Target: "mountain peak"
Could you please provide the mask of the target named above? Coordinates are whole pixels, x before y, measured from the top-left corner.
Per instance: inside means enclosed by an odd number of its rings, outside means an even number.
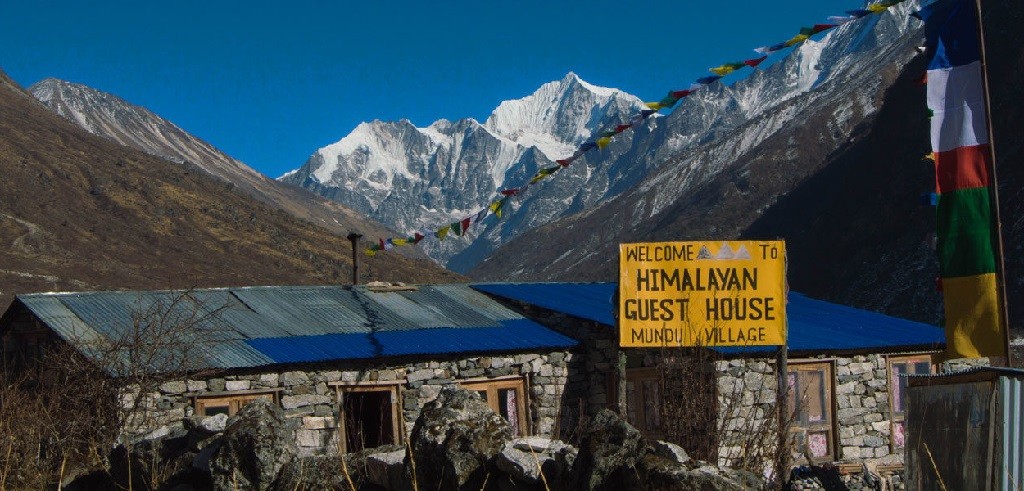
[[[569,154],[603,123],[613,120],[617,122],[627,120],[632,113],[642,108],[642,100],[616,89],[597,86],[584,81],[576,73],[569,71],[561,80],[545,83],[531,94],[519,99],[504,101],[491,114],[483,124],[486,128],[496,134],[527,147],[535,146],[550,159],[555,160]]]

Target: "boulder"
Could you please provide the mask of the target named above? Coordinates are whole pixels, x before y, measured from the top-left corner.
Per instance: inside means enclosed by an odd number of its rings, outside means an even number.
[[[569,489],[603,490],[629,489],[635,482],[636,469],[642,458],[650,451],[650,447],[640,432],[612,410],[604,409],[593,418],[582,436],[579,451],[569,477]]]
[[[642,489],[654,491],[665,491],[685,489],[699,489],[703,491],[757,491],[765,485],[762,480],[750,472],[725,468],[721,468],[697,461],[690,461],[686,464],[681,465],[671,460],[651,453],[645,456],[638,464],[637,472],[631,477],[636,480],[627,486],[632,489]]]
[[[688,462],[690,458],[685,450],[676,444],[659,440],[651,442],[651,447],[654,454],[681,464]]]
[[[292,460],[297,453],[294,430],[279,407],[265,400],[255,400],[248,404],[227,422],[227,426],[220,440],[220,444],[210,461],[210,472],[215,489],[269,489],[283,466]]]
[[[404,447],[380,448],[377,452],[366,455],[365,462],[365,473],[367,481],[386,490],[403,490],[412,488],[411,481],[407,472],[405,463],[407,451]]]
[[[308,457],[298,457],[291,460],[282,467],[275,481],[270,489],[274,491],[315,490],[347,490],[351,489],[341,471],[340,460],[335,456],[310,456]]]
[[[222,432],[226,429],[228,417],[226,414],[217,414],[217,415],[206,417],[200,420],[197,426],[197,428],[208,433],[217,433]]]
[[[562,481],[575,460],[577,453],[575,448],[558,440],[554,440],[544,437],[535,436],[533,437],[517,438],[507,442],[495,459],[496,466],[514,480],[524,484],[533,485],[546,483],[550,487]]]
[[[480,489],[491,470],[491,460],[512,437],[512,432],[507,422],[489,408],[477,393],[453,386],[446,386],[440,392],[437,398],[424,406],[410,436],[417,481],[421,489]]]

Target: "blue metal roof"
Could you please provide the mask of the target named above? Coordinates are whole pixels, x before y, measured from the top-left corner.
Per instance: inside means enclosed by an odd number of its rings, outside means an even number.
[[[58,334],[88,355],[89,346],[105,339],[119,339],[149,311],[170,312],[171,319],[187,319],[193,313],[214,314],[191,326],[202,353],[201,366],[223,368],[255,367],[279,363],[294,363],[404,355],[428,355],[491,351],[524,351],[548,348],[559,349],[575,346],[576,342],[525,318],[466,285],[425,285],[402,291],[372,291],[364,286],[306,286],[254,287],[174,291],[51,293],[20,295],[16,299]]]
[[[791,351],[821,352],[911,349],[941,347],[945,344],[944,331],[932,325],[893,317],[878,313],[813,299],[797,292],[789,292],[787,306],[788,328],[788,346]],[[615,326],[612,301],[618,283],[506,283],[472,284],[473,288],[486,293],[594,321],[607,326]],[[761,352],[773,349],[761,347],[722,347],[715,350],[724,353],[738,353]]]

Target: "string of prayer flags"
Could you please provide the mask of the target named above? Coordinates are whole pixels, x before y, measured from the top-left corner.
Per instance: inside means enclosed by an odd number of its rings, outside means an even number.
[[[996,186],[988,124],[976,4],[969,0],[945,0],[929,4],[913,15],[925,21],[925,35],[929,56],[927,94],[928,107],[934,114],[930,121],[932,147],[936,179],[937,252],[944,304],[947,358],[1007,357],[1008,353],[1004,298],[1000,293],[1001,276],[1000,237],[998,222],[998,203],[993,202]]]
[[[644,120],[662,109],[671,108],[681,99],[719,80],[723,77],[746,66],[757,68],[772,53],[800,44],[816,34],[869,15],[881,12],[905,0],[883,0],[870,4],[866,8],[846,11],[844,16],[828,16],[827,23],[815,24],[810,27],[802,27],[797,35],[783,42],[755,48],[761,57],[728,63],[709,69],[714,75],[699,78],[685,90],[672,90],[658,102],[646,102],[644,108],[624,122],[620,122],[595,132],[568,157],[556,160],[557,166],[540,169],[524,186],[497,191],[500,197],[478,212],[473,219],[468,218],[443,226],[432,234],[442,241],[449,235],[463,236],[472,224],[479,223],[492,213],[498,219],[502,218],[504,207],[509,198],[521,198],[528,187],[564,168],[593,148],[603,149],[610,144],[612,138],[628,129],[639,126]],[[425,236],[417,233],[409,238],[381,240],[367,248],[366,253],[371,256],[382,250],[387,250],[397,245],[418,244]]]

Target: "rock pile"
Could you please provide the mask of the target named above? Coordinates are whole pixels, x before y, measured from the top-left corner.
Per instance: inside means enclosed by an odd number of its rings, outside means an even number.
[[[443,388],[434,401],[425,406],[406,444],[380,447],[338,457],[301,457],[295,442],[296,426],[277,405],[255,400],[230,419],[220,416],[197,418],[180,431],[133,445],[130,460],[123,453],[121,461],[132,462],[133,488],[240,490],[352,489],[408,491],[414,489],[447,489],[520,491],[656,489],[758,490],[764,483],[751,473],[719,468],[689,458],[683,449],[670,443],[647,440],[613,411],[601,411],[584,432],[579,449],[560,441],[542,437],[514,438],[508,423],[490,409],[478,393],[453,387]],[[167,470],[167,480],[148,479],[157,468]],[[97,488],[96,481],[82,482],[78,489]],[[114,489],[120,481],[115,477],[108,487]]]

